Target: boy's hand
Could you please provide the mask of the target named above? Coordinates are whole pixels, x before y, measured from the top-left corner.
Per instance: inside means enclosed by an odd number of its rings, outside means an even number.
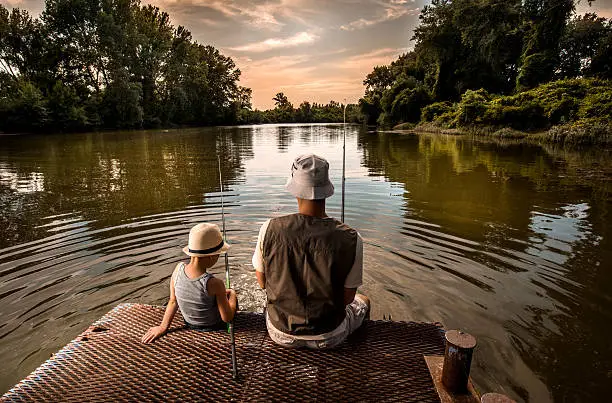
[[[157,326],[149,329],[143,336],[141,340],[142,343],[147,344],[148,344],[155,340],[159,338],[166,333],[166,329],[165,329],[161,326]]]
[[[235,291],[236,290],[229,288],[231,289],[226,289],[226,296],[230,305],[230,306],[235,313],[238,309],[238,304],[237,295]]]

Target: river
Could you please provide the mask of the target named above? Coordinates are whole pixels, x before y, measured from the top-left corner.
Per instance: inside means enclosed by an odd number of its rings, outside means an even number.
[[[372,320],[391,315],[392,320],[439,321],[448,329],[461,328],[478,338],[472,373],[478,390],[503,392],[520,401],[600,401],[612,388],[612,238],[610,184],[612,173],[609,150],[570,151],[533,145],[484,143],[453,136],[376,133],[357,126],[346,127],[346,222],[359,230],[364,239],[364,291],[373,302]],[[0,392],[4,392],[121,301],[163,305],[167,301],[169,277],[176,262],[184,258],[181,250],[191,226],[203,221],[221,224],[221,204],[216,155],[221,157],[232,276],[243,309],[261,310],[264,295],[256,285],[250,262],[259,227],[266,218],[296,212],[296,201],[283,189],[293,158],[309,151],[328,158],[336,193],[328,202],[328,214],[340,217],[343,125],[265,125],[246,127],[0,137],[0,362]],[[212,271],[223,275],[222,259]]]

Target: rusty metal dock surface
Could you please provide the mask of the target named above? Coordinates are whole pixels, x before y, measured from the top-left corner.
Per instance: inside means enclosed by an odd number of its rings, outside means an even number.
[[[200,332],[186,329],[181,316],[177,315],[168,334],[150,345],[141,344],[140,340],[147,328],[160,324],[164,308],[137,304],[122,304],[112,310],[43,364],[3,396],[0,401],[150,401],[154,400],[243,401],[364,401],[440,402],[423,355],[442,355],[444,351],[444,337],[441,328],[434,324],[381,321],[369,321],[336,350],[324,351],[287,349],[274,344],[267,334],[263,314],[239,312],[235,318],[235,327],[239,380],[233,381],[231,373],[230,337],[226,331]]]

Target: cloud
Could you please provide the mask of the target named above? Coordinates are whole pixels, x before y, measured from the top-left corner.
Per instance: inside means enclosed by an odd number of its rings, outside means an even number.
[[[612,18],[612,0],[598,0],[590,4],[584,1],[576,5],[576,13],[580,15],[587,13],[594,13],[601,17],[608,18]]]
[[[360,19],[353,21],[348,24],[340,26],[340,29],[347,31],[354,31],[387,21],[395,20],[407,15],[418,15],[420,12],[420,8],[412,8],[406,7],[406,4],[413,3],[413,1],[403,0],[392,0],[387,3],[381,3],[383,9],[377,18],[370,19],[360,18]]]
[[[212,27],[216,27],[220,26],[220,22],[216,20],[209,18],[208,18],[203,17],[198,19],[199,22],[205,25],[211,26]]]
[[[19,8],[26,11],[33,17],[38,17],[42,11],[44,7],[44,0],[0,0],[0,4],[9,9],[9,11],[13,8]]]
[[[295,21],[302,23],[303,21],[301,16],[304,0],[268,0],[264,1],[256,0],[143,0],[144,2],[156,5],[163,9],[172,8],[174,9],[205,8],[217,13],[221,16],[239,23],[243,23],[257,29],[278,31],[287,24],[278,18]]]
[[[284,90],[290,90],[292,89],[303,90],[310,94],[315,92],[328,94],[331,92],[347,93],[354,92],[356,85],[355,80],[345,79],[331,79],[326,79],[294,84],[281,85],[278,87]]]
[[[312,102],[326,103],[333,99],[339,101],[346,98],[348,102],[356,102],[363,94],[363,88],[362,81],[375,65],[388,64],[397,58],[399,54],[406,52],[409,48],[399,47],[389,47],[348,54],[350,49],[340,48],[317,54],[310,54],[304,53],[292,55],[282,55],[256,60],[252,60],[257,56],[240,56],[234,58],[241,69],[243,73],[241,84],[255,89],[253,93],[253,106],[263,109],[274,107],[273,96],[280,91],[284,92],[295,106],[305,100]]]
[[[263,52],[274,49],[294,47],[300,45],[304,45],[312,43],[320,39],[317,35],[307,32],[301,32],[287,38],[270,38],[260,42],[256,42],[242,46],[229,48],[230,50],[244,52]]]
[[[391,64],[390,63],[394,60],[401,54],[410,50],[410,48],[384,48],[348,57],[341,62],[336,64],[337,68],[348,69],[355,69],[359,70],[368,72],[372,70],[374,66]]]
[[[234,4],[224,1],[203,2],[203,4],[220,12],[226,16],[231,18],[239,16],[243,16],[246,17],[246,22],[255,27],[260,28],[269,28],[276,29],[284,24],[279,22],[274,15],[277,10],[276,8],[268,4],[253,5],[249,4],[242,5]]]
[[[277,77],[280,71],[296,76],[300,74],[307,73],[311,71],[314,67],[310,64],[311,56],[303,54],[304,55],[278,56],[270,57],[258,60],[254,60],[250,57],[244,56],[233,57],[233,58],[244,74],[255,73],[262,77],[268,77],[272,78]]]

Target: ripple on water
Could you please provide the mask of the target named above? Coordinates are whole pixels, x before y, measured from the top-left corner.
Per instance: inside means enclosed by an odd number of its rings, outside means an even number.
[[[373,298],[373,319],[391,316],[395,320],[441,321],[449,328],[461,328],[479,336],[474,373],[481,390],[504,390],[521,401],[584,400],[606,393],[602,387],[609,378],[604,368],[612,368],[612,350],[607,339],[612,321],[611,230],[604,213],[611,207],[605,192],[596,183],[576,185],[579,179],[571,167],[579,157],[561,165],[537,147],[498,148],[447,136],[405,136],[365,132],[354,126],[347,130],[346,222],[359,230],[364,240],[364,291]],[[0,369],[0,388],[7,389],[118,302],[166,303],[170,275],[176,263],[186,258],[182,253],[190,227],[203,221],[221,224],[221,203],[216,154],[221,156],[224,184],[223,204],[229,242],[233,285],[239,292],[241,309],[261,311],[266,294],[257,287],[250,261],[260,226],[267,218],[295,212],[296,200],[283,189],[293,157],[311,151],[328,158],[336,194],[326,202],[329,214],[340,217],[342,180],[342,126],[325,125],[263,126],[243,128],[191,129],[167,133],[141,132],[32,137],[8,140],[0,146],[0,225],[6,228],[0,241],[0,358],[7,364]],[[578,344],[581,351],[598,351],[598,360],[569,353]],[[210,271],[224,277],[223,258]]]

